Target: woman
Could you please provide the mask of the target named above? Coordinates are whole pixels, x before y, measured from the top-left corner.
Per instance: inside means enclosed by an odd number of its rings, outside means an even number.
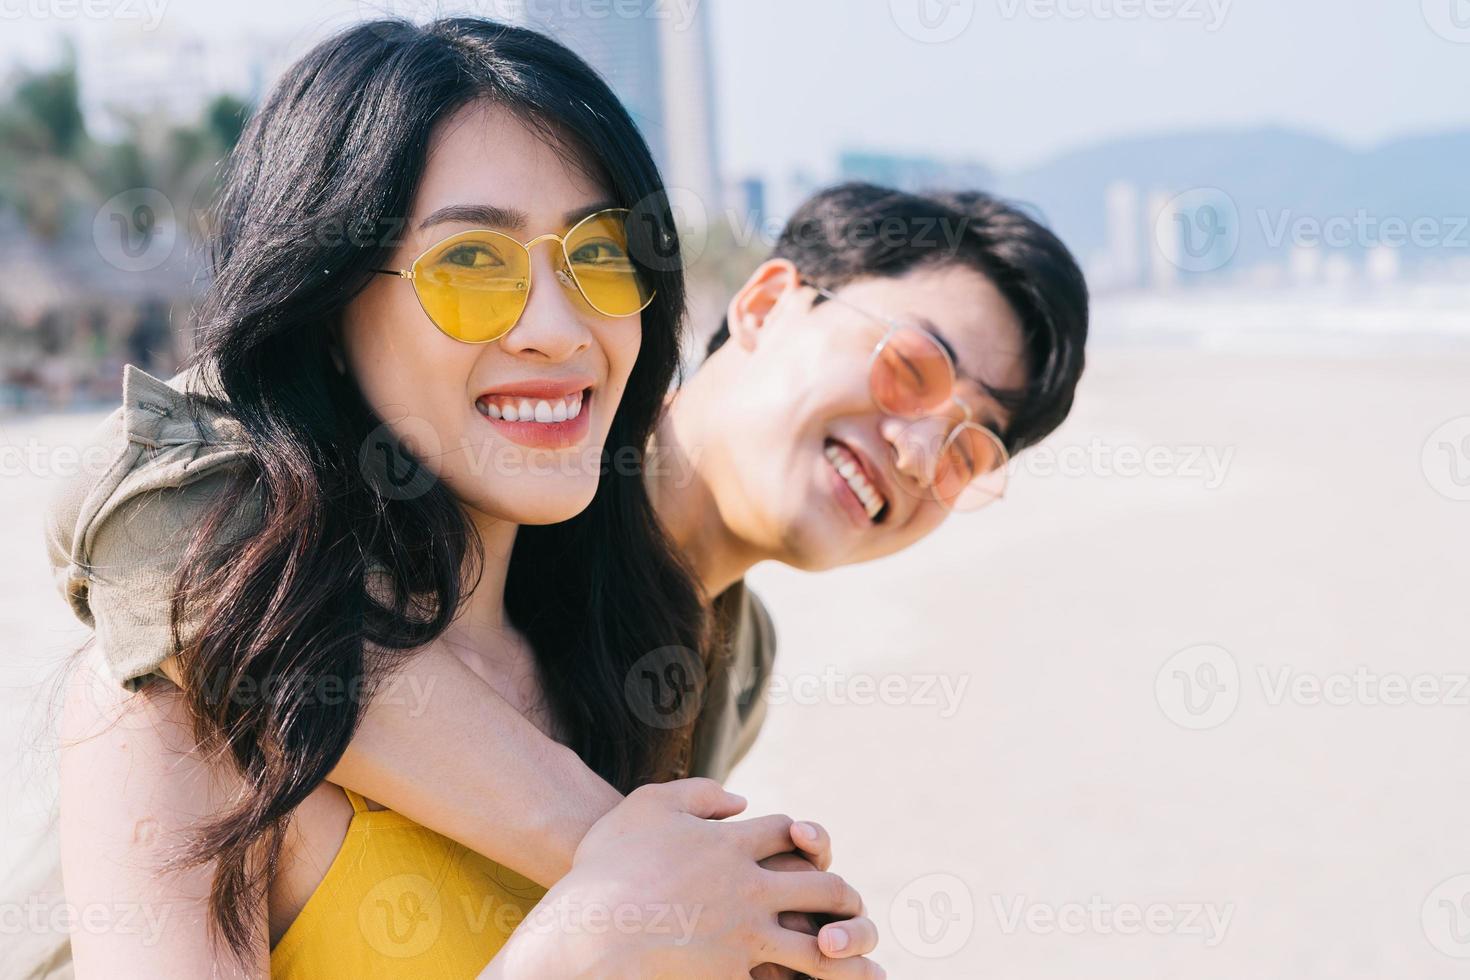
[[[141,902],[165,914],[157,941],[80,929],[73,940],[78,975],[465,976],[517,968],[517,975],[739,974],[766,960],[806,970],[812,950],[774,921],[778,910],[857,915],[861,902],[838,878],[816,871],[764,876],[753,862],[791,848],[788,820],[750,820],[718,835],[696,817],[730,817],[742,804],[701,780],[638,793],[589,835],[553,895],[394,813],[323,783],[353,732],[364,699],[409,656],[445,647],[620,790],[683,773],[689,725],[649,725],[628,711],[623,683],[650,650],[700,651],[706,627],[696,591],[659,531],[630,452],[645,445],[676,363],[683,282],[653,257],[677,247],[649,152],[614,96],[576,56],[537,34],[469,18],[419,27],[390,21],[363,26],[324,43],[288,71],[237,147],[219,207],[213,282],[201,315],[201,345],[188,393],[139,398],[122,420],[138,452],[179,454],[179,467],[216,492],[196,515],[168,493],[136,496],[80,544],[75,592],[98,623],[96,654],[106,660],[135,654],[108,648],[110,611],[125,610],[128,581],[167,581],[180,688],[125,695],[79,670],[63,717],[62,846],[69,902]],[[189,542],[180,569],[109,566],[109,537],[185,527]],[[649,922],[598,934],[575,911],[660,908],[691,913],[672,944]],[[750,881],[744,904],[701,916],[697,883],[705,875]],[[871,976],[871,964],[855,957],[822,976]]]

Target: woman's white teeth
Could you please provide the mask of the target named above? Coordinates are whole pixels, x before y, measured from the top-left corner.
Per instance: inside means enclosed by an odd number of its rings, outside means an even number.
[[[543,399],[535,401],[525,398],[504,398],[493,396],[486,396],[479,399],[476,404],[482,414],[493,419],[551,424],[564,422],[577,418],[580,413],[583,399],[582,392],[554,400]]]
[[[870,519],[875,518],[884,508],[887,502],[866,477],[861,469],[847,451],[834,444],[829,443],[825,448],[825,456],[863,504]]]

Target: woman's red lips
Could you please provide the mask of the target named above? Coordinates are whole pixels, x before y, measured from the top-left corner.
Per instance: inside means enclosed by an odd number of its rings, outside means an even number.
[[[593,392],[591,388],[580,388],[567,392],[565,383],[554,387],[547,385],[519,385],[483,395],[476,399],[476,408],[482,416],[511,441],[530,448],[559,449],[577,445],[589,430],[590,404]]]
[[[564,378],[534,378],[513,382],[507,382],[483,391],[477,396],[477,400],[489,397],[525,397],[533,399],[551,399],[565,397],[593,387],[596,381],[588,376],[569,376]]]

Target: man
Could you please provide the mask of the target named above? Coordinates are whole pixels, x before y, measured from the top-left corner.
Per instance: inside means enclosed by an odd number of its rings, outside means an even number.
[[[957,427],[969,427],[972,464],[1001,466],[1003,456],[1035,443],[1066,418],[1082,368],[1087,318],[1086,284],[1063,244],[1029,216],[982,194],[914,196],[860,183],[820,191],[794,214],[772,253],[733,298],[706,360],[674,398],[658,434],[659,443],[690,462],[661,471],[651,488],[658,514],[720,610],[732,616],[744,600],[740,579],[758,561],[773,560],[813,572],[894,554],[934,531],[953,510],[981,506],[998,491],[997,474],[980,472],[972,486],[959,489],[940,449]],[[707,702],[696,742],[696,772],[724,775],[749,746],[759,723],[769,658],[737,650],[735,678],[745,680],[736,708]],[[896,394],[877,390],[886,364],[896,374],[914,372],[942,406],[926,419],[906,418],[879,405]],[[916,330],[938,341],[956,382],[953,393],[940,389],[947,377]],[[740,735],[731,735],[729,720],[743,711]],[[718,677],[714,696],[727,695],[727,677]],[[694,474],[684,487],[672,484],[684,473]],[[715,737],[722,721],[730,738]]]
[[[937,529],[951,511],[981,504],[1001,493],[1006,458],[1052,431],[1068,413],[1083,365],[1088,298],[1081,273],[1061,242],[1029,216],[981,194],[918,196],[855,183],[820,192],[794,215],[771,256],[733,297],[704,364],[672,399],[651,451],[647,477],[657,513],[713,604],[720,651],[690,708],[699,711],[689,756],[691,774],[723,779],[752,743],[764,715],[762,695],[775,656],[770,618],[741,580],[758,561],[775,560],[813,571],[891,555]],[[548,886],[566,873],[587,830],[623,797],[514,710],[452,650],[438,645],[409,661],[401,677],[434,694],[419,705],[388,697],[371,702],[332,779]],[[197,459],[99,493],[96,486],[75,487],[52,511],[52,561],[63,578],[74,565],[74,549],[132,494],[180,491],[184,501],[201,482]],[[107,615],[112,675],[126,684],[171,668],[165,580],[137,582],[137,602]],[[840,959],[868,951],[876,939],[870,922],[862,917],[822,928],[820,952]],[[142,375],[122,413],[141,416],[184,394]],[[131,528],[140,547],[179,536],[179,527]],[[797,843],[823,865],[829,850],[819,827]],[[645,703],[629,684],[632,712],[665,707],[656,685]],[[82,587],[69,595],[83,619],[99,618]]]

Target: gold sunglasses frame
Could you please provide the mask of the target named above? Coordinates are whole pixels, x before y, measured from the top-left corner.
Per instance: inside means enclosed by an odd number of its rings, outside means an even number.
[[[631,216],[631,210],[624,208],[608,208],[586,215],[561,234],[545,234],[524,242],[498,230],[487,228],[466,229],[438,240],[414,258],[407,269],[373,269],[375,273],[395,276],[413,282],[415,296],[425,314],[441,333],[461,343],[477,345],[497,342],[509,334],[519,323],[534,284],[534,270],[531,260],[531,249],[544,242],[553,241],[558,243],[565,264],[556,271],[556,277],[564,288],[573,289],[592,310],[602,316],[620,319],[638,315],[649,306],[657,294],[657,290],[650,290],[643,304],[634,312],[623,314],[606,313],[593,302],[572,268],[573,264],[567,251],[567,240],[584,224],[611,214],[619,214],[625,219]],[[515,244],[525,251],[527,258],[523,306],[509,326],[495,336],[480,340],[466,340],[449,333],[429,311],[418,288],[419,264],[432,253],[460,236],[491,234]]]

